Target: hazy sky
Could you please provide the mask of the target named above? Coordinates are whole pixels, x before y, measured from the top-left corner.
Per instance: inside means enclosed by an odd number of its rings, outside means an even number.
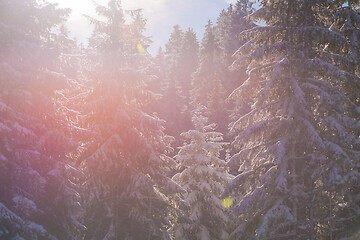
[[[123,0],[122,3],[124,9],[135,9],[142,8],[144,11],[144,16],[148,21],[146,34],[152,37],[153,43],[148,50],[152,53],[155,53],[159,46],[163,46],[168,39],[174,25],[179,24],[185,31],[188,27],[192,27],[198,34],[199,42],[204,30],[204,27],[209,19],[215,22],[221,10],[228,7],[229,3],[237,1],[235,0]],[[77,38],[81,42],[86,43],[89,36],[92,30],[83,14],[95,16],[95,12],[92,3],[88,0],[47,0],[51,2],[58,2],[61,7],[67,7],[73,10],[68,22],[68,26],[72,36]],[[107,5],[107,0],[96,0],[96,2],[103,5]]]

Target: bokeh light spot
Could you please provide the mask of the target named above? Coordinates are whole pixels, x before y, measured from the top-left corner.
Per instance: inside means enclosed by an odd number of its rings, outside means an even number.
[[[137,48],[139,52],[140,53],[144,53],[145,51],[145,50],[141,44],[139,44],[141,43],[137,44]]]
[[[227,208],[231,206],[233,203],[232,199],[229,197],[222,200],[222,205]]]

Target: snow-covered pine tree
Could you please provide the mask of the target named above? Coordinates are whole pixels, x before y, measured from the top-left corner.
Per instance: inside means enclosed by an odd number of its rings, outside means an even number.
[[[160,75],[163,79],[165,75],[166,64],[165,55],[165,54],[162,47],[159,47],[159,48],[155,57],[154,62],[157,67],[160,74],[157,75]]]
[[[63,64],[60,60],[59,52],[64,46],[60,39],[65,39],[64,31],[54,32],[54,28],[58,30],[70,11],[63,9],[58,9],[56,4],[40,3],[34,0],[15,1],[5,0],[0,3],[0,73],[0,201],[0,239],[80,239],[82,226],[76,219],[76,214],[79,210],[76,193],[69,180],[67,173],[71,167],[68,163],[69,159],[67,154],[76,147],[76,144],[63,134],[67,123],[60,123],[55,114],[54,92],[65,87],[68,79],[58,66]]]
[[[249,77],[241,86],[234,90],[230,97],[251,103],[251,111],[232,124],[232,131],[239,131],[234,143],[241,151],[231,158],[229,166],[241,173],[227,186],[224,196],[233,194],[236,204],[234,210],[240,221],[237,229],[231,234],[231,239],[338,239],[348,219],[338,216],[344,208],[349,211],[347,217],[358,218],[360,214],[347,206],[352,205],[345,196],[353,189],[348,187],[359,181],[358,167],[360,158],[358,129],[359,125],[350,112],[358,111],[351,99],[346,96],[343,86],[347,79],[342,65],[347,63],[347,55],[338,54],[340,49],[346,52],[347,40],[340,34],[327,29],[329,1],[290,0],[292,1],[277,0],[273,1],[262,0],[262,7],[252,14],[253,21],[263,21],[267,26],[258,26],[241,33],[242,38],[248,41],[235,53],[238,59],[233,65],[234,69],[246,64]]]
[[[162,70],[160,79],[164,86],[164,91],[161,92],[163,96],[159,102],[154,104],[154,110],[159,113],[160,117],[166,120],[166,133],[175,137],[174,146],[180,146],[179,137],[181,132],[188,130],[191,126],[191,116],[189,103],[192,75],[198,67],[198,56],[199,46],[195,32],[190,28],[184,33],[179,25],[175,25],[166,46],[165,53],[164,51],[165,58],[159,62],[159,55],[155,60],[163,66],[158,66]]]
[[[168,74],[174,74],[169,78],[174,79],[180,77],[176,75],[176,71],[180,71],[177,67],[179,63],[180,53],[184,35],[183,31],[179,25],[175,25],[171,34],[170,35],[169,39],[165,46],[165,55],[167,60]]]
[[[185,98],[183,94],[181,83],[182,79],[182,74],[180,58],[182,45],[184,37],[184,33],[179,25],[175,25],[173,30],[168,41],[165,46],[166,74],[166,80],[167,84],[165,92],[163,97],[160,103],[160,107],[159,114],[162,118],[166,120],[165,129],[166,127],[166,133],[170,135],[175,137],[174,145],[179,147],[179,137],[180,133],[184,131],[187,127],[184,128],[184,122],[189,122],[185,113],[186,109],[185,104]]]
[[[344,36],[348,41],[347,55],[346,64],[341,64],[339,67],[343,70],[347,80],[343,85],[343,90],[346,95],[356,106],[350,114],[357,120],[355,124],[359,124],[360,120],[360,115],[358,111],[356,111],[360,106],[360,7],[360,1],[358,0],[349,1],[345,0],[333,1],[331,8],[334,12],[335,17],[330,29],[338,32]],[[345,207],[342,207],[337,214],[340,217],[344,219],[344,223],[342,225],[342,239],[354,239],[359,230],[358,227],[360,224],[360,182],[358,180],[350,182],[347,186],[343,186],[347,188],[344,192],[346,201],[349,204]],[[358,137],[360,134],[359,128],[353,130]],[[360,151],[360,145],[356,150]],[[360,158],[357,163],[360,164]],[[358,216],[354,215],[354,211]]]
[[[159,47],[156,56],[152,60],[149,69],[152,69],[148,72],[153,76],[150,80],[147,85],[147,89],[154,93],[158,95],[157,100],[151,103],[145,108],[145,112],[156,114],[161,118],[165,117],[163,106],[164,108],[164,96],[166,92],[167,88],[167,84],[166,73],[167,66],[164,52],[162,47]]]
[[[215,33],[218,40],[221,44],[221,48],[223,49],[227,48],[227,41],[229,37],[229,31],[231,20],[231,14],[233,11],[233,6],[231,3],[230,5],[226,10],[224,9],[221,11],[217,19],[216,26],[216,31]],[[229,55],[232,55],[232,53],[229,53]]]
[[[231,175],[228,174],[225,165],[225,161],[219,158],[220,152],[225,144],[222,140],[222,134],[214,131],[216,124],[208,124],[208,119],[197,112],[193,117],[193,122],[196,130],[190,130],[181,134],[187,141],[184,146],[181,147],[176,159],[180,166],[182,172],[176,174],[173,179],[188,192],[184,194],[184,200],[187,207],[181,209],[188,219],[181,221],[175,222],[173,227],[175,239],[190,240],[206,240],[210,239],[215,240],[219,240],[228,239],[228,234],[231,227],[231,220],[229,211],[222,205],[221,194],[224,190],[224,186],[231,180]]]
[[[151,58],[147,51],[147,47],[148,48],[152,42],[151,38],[149,36],[145,36],[144,33],[146,30],[146,26],[147,20],[143,18],[142,9],[138,9],[129,11],[128,12],[132,20],[127,31],[129,32],[128,41],[129,52],[126,56],[126,62],[130,64],[136,64],[148,68],[149,62]],[[134,50],[134,45],[136,47]],[[147,71],[149,69],[144,69]]]
[[[250,28],[254,27],[254,23],[246,18],[254,11],[253,6],[252,8],[253,2],[246,0],[239,0],[233,5],[231,4],[227,10],[223,10],[219,16],[217,20],[215,31],[216,38],[218,39],[219,43],[221,49],[225,59],[229,66],[233,60],[232,56],[235,51],[241,46],[238,36],[241,32]]]
[[[358,0],[352,1],[340,0],[338,1],[334,1],[331,8],[334,12],[334,20],[330,28],[331,30],[336,31],[342,34],[348,41],[349,46],[347,50],[348,55],[347,64],[343,64],[339,67],[342,67],[345,73],[348,80],[344,85],[346,95],[350,98],[360,107],[360,91],[359,93],[360,85],[359,77],[360,75],[360,10],[359,5],[360,5]]]
[[[193,29],[189,28],[184,34],[180,50],[179,63],[179,69],[181,72],[181,77],[180,84],[183,98],[185,96],[185,103],[187,106],[187,113],[190,114],[189,111],[190,94],[191,86],[192,75],[198,67],[199,63],[199,45],[196,34]]]
[[[152,82],[149,83],[149,89],[154,92],[163,95],[165,91],[167,86],[165,85],[167,84],[166,79],[166,70],[167,66],[165,56],[165,54],[162,47],[159,47],[159,48],[156,55],[153,60],[153,74],[158,78],[154,78]],[[159,107],[159,103],[155,102],[154,103],[150,105],[150,108],[157,112],[158,112]]]
[[[199,67],[193,75],[192,90],[191,92],[192,104],[196,110],[200,106],[205,106],[206,108],[204,115],[209,118],[210,122],[218,124],[220,132],[224,132],[227,127],[228,122],[225,104],[226,95],[223,85],[225,75],[223,63],[219,57],[221,53],[217,40],[216,40],[212,23],[209,21],[206,27],[205,33],[201,44],[200,55],[200,60]]]
[[[219,56],[222,62],[222,79],[221,83],[225,91],[227,96],[238,86],[242,84],[247,79],[246,68],[244,67],[232,71],[228,68],[234,60],[233,53],[242,45],[242,41],[239,40],[239,33],[255,26],[253,22],[248,17],[254,9],[252,8],[253,2],[246,0],[238,0],[235,4],[231,4],[227,9],[222,11],[219,16],[214,30],[216,41],[217,39],[220,50],[220,54]],[[227,112],[231,112],[229,117],[229,121],[236,119],[240,116],[243,115],[249,111],[248,103],[237,101],[232,102],[230,100],[226,105]],[[227,130],[228,123],[224,125],[224,134]],[[228,137],[226,133],[226,138]]]
[[[219,16],[214,30],[215,36],[218,42],[221,53],[220,57],[223,62],[225,77],[226,80],[222,83],[228,95],[231,93],[233,89],[240,85],[247,78],[246,73],[246,69],[240,69],[236,71],[230,71],[228,68],[234,60],[233,55],[236,50],[243,44],[239,39],[238,35],[244,30],[252,28],[254,26],[253,22],[247,19],[248,15],[253,11],[252,2],[248,0],[239,0],[233,6],[231,3],[228,9],[222,11]]]
[[[148,77],[146,73],[148,55],[139,44],[143,44],[143,39],[134,39],[132,33],[134,25],[125,22],[125,16],[119,0],[110,0],[107,6],[96,5],[98,14],[102,20],[90,19],[95,26],[95,30],[90,42],[91,46],[89,57],[88,84],[92,87],[84,100],[85,104],[83,111],[87,113],[83,121],[83,126],[94,132],[94,136],[85,143],[86,150],[82,155],[83,164],[87,174],[86,188],[87,192],[84,201],[86,209],[85,223],[88,229],[85,239],[122,239],[127,240],[150,239],[170,239],[167,232],[171,193],[182,189],[168,177],[169,167],[174,161],[163,154],[171,150],[169,146],[172,139],[164,134],[163,121],[147,114],[140,110],[152,99],[153,94],[145,88],[144,83]]]
[[[191,127],[191,118],[189,102],[191,83],[191,76],[198,66],[198,52],[199,48],[195,32],[191,29],[188,29],[184,34],[179,25],[175,25],[174,28],[166,45],[165,57],[162,69],[162,79],[160,78],[165,88],[162,93],[163,97],[159,102],[154,104],[155,108],[154,109],[158,112],[160,117],[166,120],[166,133],[175,137],[174,146],[180,146],[179,137],[180,133],[187,130]],[[156,61],[160,60],[157,56]]]
[[[182,132],[186,131],[192,127],[191,118],[191,113],[192,109],[190,97],[191,97],[192,81],[192,76],[197,69],[199,64],[199,45],[196,34],[190,27],[184,34],[183,37],[180,49],[179,57],[176,70],[176,74],[170,74],[178,83],[182,100],[181,104],[182,108],[182,112],[181,118],[178,118],[177,128],[178,134]],[[175,137],[180,138],[177,134]],[[174,98],[171,94],[170,98]]]

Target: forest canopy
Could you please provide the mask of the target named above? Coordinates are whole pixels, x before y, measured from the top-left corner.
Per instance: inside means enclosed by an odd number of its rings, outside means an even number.
[[[142,9],[125,9],[120,0],[99,1],[93,0],[87,3],[97,10],[95,15],[84,15],[93,29],[86,46],[71,37],[66,22],[72,9],[60,8],[58,4],[35,0],[0,0],[0,240],[221,240],[360,240],[360,0],[238,0],[220,12],[215,23],[209,20],[200,39],[194,28],[182,29],[181,24],[174,26],[166,44],[153,57],[148,50],[154,40],[146,33],[147,22]]]

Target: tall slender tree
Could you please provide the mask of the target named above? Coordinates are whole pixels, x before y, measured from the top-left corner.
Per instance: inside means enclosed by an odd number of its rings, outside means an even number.
[[[350,113],[360,123],[360,115],[358,111],[360,104],[360,37],[360,14],[359,10],[360,2],[357,0],[355,1],[338,1],[332,2],[332,8],[334,11],[334,20],[330,28],[331,29],[338,32],[344,36],[348,40],[347,57],[347,63],[341,65],[347,80],[343,85],[344,90],[343,90],[347,97],[355,104],[356,108]],[[344,229],[342,235],[343,239],[356,239],[356,234],[359,230],[358,228],[360,221],[359,217],[354,216],[354,212],[360,215],[360,185],[358,181],[351,181],[345,186],[347,191],[344,191],[346,201],[348,205],[340,209],[337,215],[342,217],[344,221],[341,227]],[[354,129],[356,136],[360,135],[359,129]]]
[[[241,32],[250,28],[254,27],[254,23],[246,18],[255,10],[252,6],[253,2],[246,0],[238,0],[234,5],[230,5],[228,9],[221,12],[218,18],[215,33],[218,40],[223,53],[225,59],[229,66],[232,62],[232,56],[234,53],[242,44],[238,37]]]
[[[83,111],[88,113],[83,120],[83,126],[94,132],[93,138],[84,143],[87,149],[83,154],[82,159],[87,175],[86,185],[88,194],[84,200],[87,210],[85,218],[88,229],[85,239],[170,239],[167,231],[171,192],[180,188],[167,177],[172,160],[164,155],[171,150],[169,145],[172,139],[163,133],[163,121],[142,111],[143,107],[151,100],[153,95],[145,87],[144,83],[148,76],[146,72],[147,53],[141,49],[139,43],[143,45],[145,41],[142,36],[143,28],[134,27],[132,23],[126,23],[124,11],[119,0],[110,0],[107,6],[96,5],[98,14],[103,20],[91,19],[95,27],[95,32],[90,42],[94,56],[90,55],[88,80],[92,87],[84,100],[85,104]]]
[[[54,101],[56,91],[66,87],[68,79],[58,66],[62,66],[60,51],[64,51],[65,47],[62,41],[67,39],[64,31],[54,32],[53,29],[60,29],[70,10],[60,9],[55,4],[41,3],[32,0],[16,1],[5,1],[0,2],[0,24],[2,29],[0,33],[0,162],[0,239],[77,239],[81,238],[82,225],[78,222],[76,214],[79,212],[77,194],[68,177],[67,169],[71,168],[70,161],[68,153],[76,148],[76,143],[71,140],[64,134],[67,124],[59,121],[55,114],[56,110]]]
[[[159,104],[159,114],[162,118],[166,120],[165,129],[166,127],[166,133],[170,135],[175,137],[174,145],[179,147],[179,137],[180,133],[184,130],[184,123],[186,120],[186,114],[185,97],[183,96],[181,83],[182,79],[182,71],[180,67],[180,63],[181,49],[184,36],[184,32],[179,25],[175,25],[173,30],[167,43],[165,47],[165,59],[166,63],[165,76],[166,87],[164,92],[163,97]]]
[[[185,104],[189,106],[190,99],[190,95],[192,75],[198,67],[199,61],[199,45],[196,34],[193,29],[189,28],[184,34],[182,42],[180,51],[179,66],[178,66],[181,73],[181,78],[180,83],[182,94],[185,98]]]
[[[183,170],[172,178],[188,192],[185,195],[184,200],[188,207],[180,210],[183,210],[189,221],[178,222],[174,224],[174,233],[175,239],[202,239],[200,240],[212,239],[216,240],[228,239],[228,231],[230,230],[231,224],[229,213],[223,205],[220,198],[225,186],[231,178],[225,167],[225,161],[220,159],[220,153],[225,143],[222,142],[222,134],[214,131],[216,124],[207,124],[207,119],[198,113],[193,116],[193,122],[196,130],[190,130],[181,134],[188,141],[180,150],[176,158]]]
[[[232,234],[232,239],[340,239],[346,219],[339,216],[339,210],[351,204],[344,193],[352,190],[348,188],[359,178],[358,166],[360,157],[359,147],[358,124],[350,112],[357,111],[353,102],[346,95],[343,86],[346,81],[344,66],[347,62],[347,56],[338,54],[348,47],[346,39],[342,35],[328,29],[328,20],[324,14],[329,6],[329,1],[270,1],[264,0],[261,7],[252,16],[253,20],[264,21],[267,26],[258,26],[242,33],[242,37],[248,41],[236,52],[238,60],[233,64],[234,68],[244,64],[248,66],[248,79],[230,95],[233,99],[240,98],[243,102],[251,102],[251,111],[232,124],[232,131],[240,131],[234,142],[240,150],[229,162],[229,167],[237,169],[241,172],[227,188],[225,195],[236,192],[234,196],[236,203],[235,211],[241,220],[238,227]],[[359,214],[348,208],[351,218],[358,218]]]
[[[252,6],[253,2],[246,0],[238,0],[233,6],[231,3],[228,9],[222,11],[219,16],[216,24],[214,33],[217,40],[219,44],[220,52],[219,56],[223,62],[224,70],[224,78],[223,85],[227,93],[230,94],[232,90],[244,81],[245,81],[247,77],[245,68],[238,69],[237,71],[230,71],[228,67],[231,65],[234,60],[233,55],[238,48],[243,44],[239,39],[239,34],[243,31],[254,27],[254,22],[247,18],[254,10]]]
[[[335,31],[341,33],[348,41],[349,46],[347,50],[348,56],[348,64],[343,66],[348,80],[346,83],[346,93],[348,97],[352,98],[354,102],[358,105],[360,105],[360,98],[359,91],[357,91],[360,87],[359,79],[360,73],[360,31],[359,26],[360,24],[359,1],[335,1],[332,6],[334,13],[334,20],[330,28]]]
[[[223,86],[224,78],[223,63],[219,57],[218,57],[221,53],[218,42],[215,37],[214,30],[212,23],[209,21],[206,26],[206,30],[201,44],[200,57],[199,55],[200,60],[199,67],[193,76],[192,103],[196,112],[197,106],[205,106],[206,109],[204,114],[212,122],[216,123],[219,127],[219,131],[223,132],[227,125],[225,102],[226,95],[225,94],[225,90]]]

